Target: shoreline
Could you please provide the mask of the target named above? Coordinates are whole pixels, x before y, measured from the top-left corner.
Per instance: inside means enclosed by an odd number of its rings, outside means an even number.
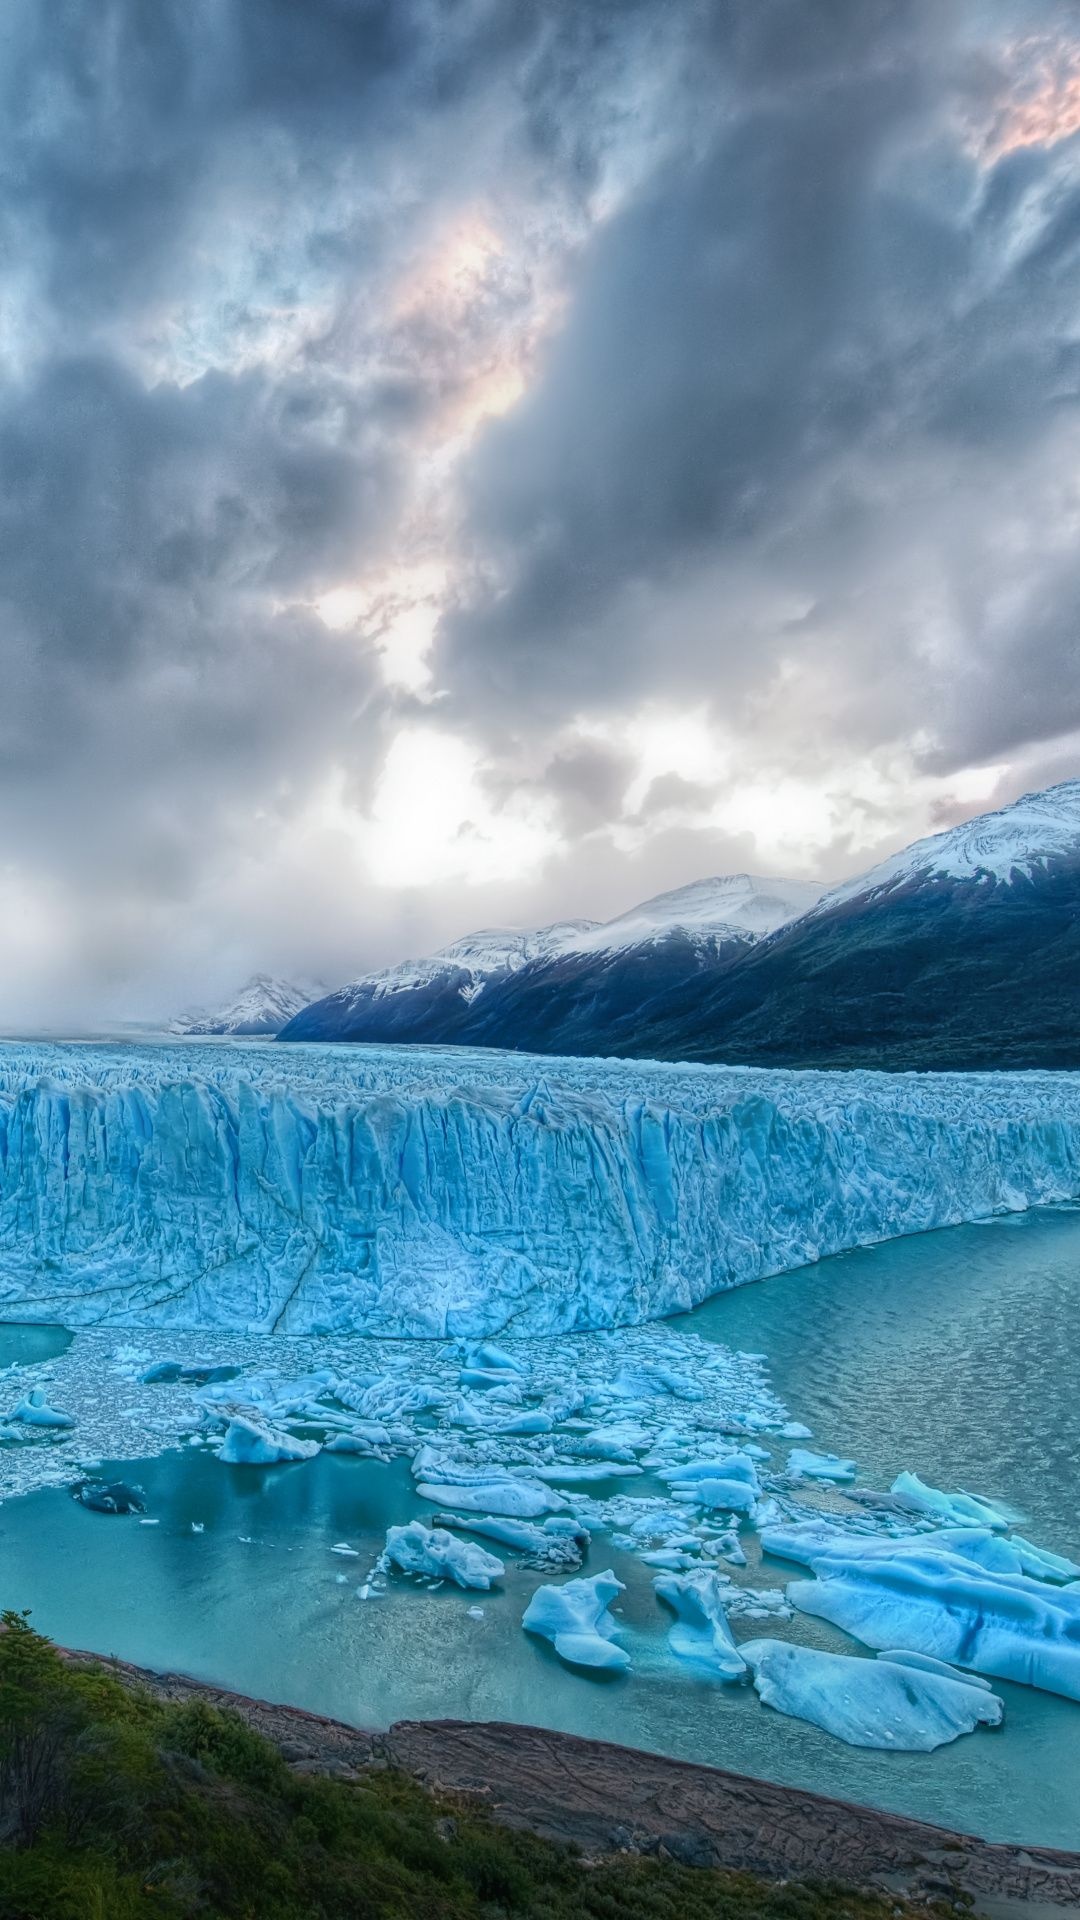
[[[671,1858],[688,1865],[745,1870],[770,1880],[842,1881],[861,1890],[882,1890],[914,1899],[955,1899],[994,1920],[1056,1920],[1080,1908],[1080,1852],[996,1843],[918,1820],[737,1773],[574,1735],[509,1722],[400,1721],[381,1731],[358,1728],[303,1709],[257,1699],[173,1673],[152,1671],[115,1658],[59,1647],[62,1657],[78,1665],[98,1666],[168,1702],[196,1699],[237,1713],[274,1744],[296,1771],[356,1779],[372,1768],[394,1767],[434,1790],[477,1800],[495,1820],[580,1849],[586,1856],[625,1851]]]

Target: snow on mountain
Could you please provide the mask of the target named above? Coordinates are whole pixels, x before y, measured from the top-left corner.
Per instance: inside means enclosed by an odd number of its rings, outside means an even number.
[[[561,921],[537,930],[505,928],[484,929],[465,935],[429,957],[412,960],[360,977],[351,987],[372,989],[377,996],[422,988],[450,973],[459,971],[470,977],[459,989],[465,999],[473,997],[490,978],[507,974],[536,959],[544,959],[567,949],[590,932],[596,923],[583,919]]]
[[[458,989],[466,1000],[473,998],[490,980],[512,974],[525,965],[575,953],[613,952],[657,941],[676,932],[715,945],[766,933],[806,911],[821,897],[821,885],[793,880],[774,880],[744,874],[707,878],[656,896],[608,922],[569,918],[538,929],[491,928],[467,934],[433,954],[359,977],[342,991],[370,990],[378,996],[423,988],[457,969],[470,977]]]
[[[1080,1077],[1054,1074],[916,1075],[789,1073],[397,1046],[283,1053],[278,1045],[117,1047],[0,1044],[0,1238],[7,1317],[42,1322],[412,1337],[541,1334],[628,1325],[683,1311],[717,1291],[857,1245],[1080,1195]]]
[[[879,896],[914,881],[933,880],[1008,882],[1018,875],[1029,876],[1055,859],[1080,855],[1080,780],[1071,780],[1042,791],[1027,794],[1010,805],[918,841],[866,872],[822,895],[816,909],[821,914],[852,899]]]
[[[171,1023],[170,1031],[180,1036],[248,1035],[275,1036],[300,1011],[323,993],[324,989],[316,983],[306,987],[262,973],[255,973],[241,990],[235,1000],[215,1012],[199,1010],[180,1015]]]
[[[713,945],[765,935],[809,910],[822,897],[820,883],[737,874],[703,879],[658,895],[610,921],[594,926],[571,943],[574,951],[610,951],[650,943],[676,933]]]

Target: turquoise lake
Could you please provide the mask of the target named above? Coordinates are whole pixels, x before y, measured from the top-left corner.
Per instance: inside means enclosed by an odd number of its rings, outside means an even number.
[[[144,1488],[153,1527],[87,1512],[56,1488],[0,1504],[4,1604],[32,1608],[34,1623],[59,1640],[374,1726],[410,1716],[526,1720],[657,1750],[893,1808],[1004,1840],[1080,1846],[1080,1704],[995,1681],[1006,1704],[1006,1724],[925,1756],[855,1750],[762,1706],[751,1690],[690,1679],[665,1657],[665,1618],[652,1595],[648,1569],[596,1536],[586,1569],[612,1567],[627,1584],[622,1616],[634,1665],[630,1676],[590,1680],[563,1667],[548,1646],[521,1632],[521,1613],[540,1576],[509,1565],[503,1591],[481,1596],[395,1584],[386,1597],[363,1603],[354,1590],[381,1547],[386,1525],[429,1510],[415,1499],[406,1461],[385,1465],[325,1454],[296,1467],[229,1469],[204,1452],[170,1452],[114,1471]],[[720,1296],[680,1322],[708,1339],[767,1356],[773,1384],[794,1417],[813,1427],[814,1443],[855,1457],[863,1486],[885,1486],[905,1467],[937,1486],[966,1488],[1017,1510],[1031,1539],[1058,1552],[1080,1557],[1080,1211],[1033,1212],[857,1251]],[[55,1329],[0,1327],[0,1365],[57,1353],[67,1337]],[[856,1645],[822,1623],[800,1619],[794,1637],[840,1651]],[[757,1584],[781,1584],[797,1570],[765,1561]],[[354,1560],[330,1552],[341,1541],[359,1550]],[[741,1633],[793,1631],[746,1622]]]

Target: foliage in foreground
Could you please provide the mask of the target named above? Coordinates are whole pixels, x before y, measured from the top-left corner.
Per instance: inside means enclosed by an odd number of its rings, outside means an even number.
[[[17,1614],[8,1612],[0,1639],[0,1920],[188,1920],[189,1915],[224,1920],[496,1920],[765,1920],[888,1920],[899,1904],[822,1887],[767,1887],[753,1878],[628,1857],[590,1865],[570,1851],[494,1825],[473,1809],[438,1798],[393,1771],[374,1771],[361,1782],[292,1775],[276,1750],[237,1716],[202,1704],[164,1705],[98,1669],[72,1668]]]

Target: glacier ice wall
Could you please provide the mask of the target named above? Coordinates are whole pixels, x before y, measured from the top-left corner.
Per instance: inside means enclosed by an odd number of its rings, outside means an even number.
[[[389,1336],[562,1331],[641,1322],[690,1307],[713,1293],[855,1245],[1080,1195],[1080,1075],[802,1073],[519,1056],[452,1049],[299,1048],[237,1044],[109,1045],[0,1045],[0,1318],[304,1333],[353,1330]]]

